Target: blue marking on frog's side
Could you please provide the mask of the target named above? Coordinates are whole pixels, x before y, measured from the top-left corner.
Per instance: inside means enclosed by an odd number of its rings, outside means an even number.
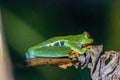
[[[59,41],[61,42],[56,42],[52,45],[55,46],[65,46],[65,42],[63,41]]]
[[[55,44],[54,42],[54,46],[60,46],[59,42],[56,42]]]
[[[64,43],[66,42],[62,41],[60,42],[61,46],[64,46],[66,44]]]

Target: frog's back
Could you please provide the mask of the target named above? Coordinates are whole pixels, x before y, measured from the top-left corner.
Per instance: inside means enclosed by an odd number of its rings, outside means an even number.
[[[41,46],[45,46],[49,44],[53,43],[60,40],[66,40],[68,39],[64,36],[65,37],[62,36],[58,36],[60,37],[54,37],[49,39],[45,41],[40,43]]]
[[[60,36],[51,38],[45,41],[38,44],[37,46],[40,47],[45,47],[49,44],[59,41],[65,41],[63,42],[68,41],[69,41],[73,39],[75,37],[72,35],[68,35],[70,36]]]

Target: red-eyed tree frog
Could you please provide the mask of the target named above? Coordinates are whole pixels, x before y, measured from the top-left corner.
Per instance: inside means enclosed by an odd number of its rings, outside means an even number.
[[[53,58],[66,57],[72,58],[74,56],[69,54],[71,51],[75,51],[80,54],[84,54],[89,48],[85,47],[86,46],[94,42],[93,41],[93,40],[90,36],[88,32],[84,32],[84,33],[76,35],[60,36],[51,38],[43,42],[39,43],[39,44],[34,46],[29,49],[28,50],[26,53],[26,57],[27,59],[39,57],[49,57]]]

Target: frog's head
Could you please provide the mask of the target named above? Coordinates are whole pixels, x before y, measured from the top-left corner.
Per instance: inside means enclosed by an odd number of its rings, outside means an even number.
[[[80,38],[80,42],[78,43],[85,45],[87,45],[93,43],[93,40],[88,32],[84,32],[81,36],[83,37]]]

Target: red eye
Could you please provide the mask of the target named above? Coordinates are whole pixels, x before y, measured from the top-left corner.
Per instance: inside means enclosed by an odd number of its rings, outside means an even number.
[[[88,38],[90,38],[91,37],[89,33],[90,32],[86,32]]]

